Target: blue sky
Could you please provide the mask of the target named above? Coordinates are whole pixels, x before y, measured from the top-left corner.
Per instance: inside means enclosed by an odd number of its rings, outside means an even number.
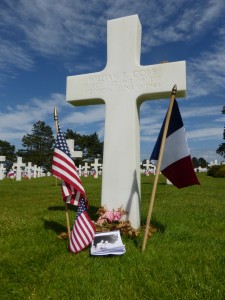
[[[222,157],[216,154],[216,150],[223,141],[225,117],[221,112],[225,102],[225,0],[214,0],[210,1],[154,0],[131,1],[125,0],[59,0],[0,0],[0,139],[8,141],[18,148],[22,148],[21,143],[22,137],[31,131],[33,124],[39,120],[44,121],[55,130],[53,118],[53,108],[57,107],[60,123],[63,130],[70,129],[82,134],[98,133],[100,139],[104,139],[104,114],[105,110],[103,105],[80,107],[76,107],[66,102],[66,76],[90,73],[103,70],[106,64],[106,40],[107,20],[138,14],[142,27],[141,65],[148,65],[157,64],[165,60],[170,62],[186,60],[187,67],[187,94],[185,98],[179,98],[178,102],[187,134],[188,144],[192,155],[198,158],[203,157],[209,162],[215,160],[222,161]],[[168,98],[160,101],[145,101],[141,107],[141,159],[149,158],[157,137],[169,103]]]

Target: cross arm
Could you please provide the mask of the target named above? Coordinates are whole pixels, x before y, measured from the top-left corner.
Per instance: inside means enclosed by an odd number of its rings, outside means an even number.
[[[81,75],[71,76],[67,77],[66,100],[72,104],[76,106],[92,105],[99,104],[103,104],[105,103],[103,99],[106,92],[107,92],[107,88],[105,83],[106,79],[104,71],[99,72]]]

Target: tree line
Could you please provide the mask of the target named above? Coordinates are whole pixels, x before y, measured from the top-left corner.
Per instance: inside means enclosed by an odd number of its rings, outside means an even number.
[[[24,163],[31,162],[36,165],[41,166],[47,171],[51,171],[52,159],[54,148],[55,139],[53,133],[53,131],[51,127],[45,124],[46,123],[40,120],[34,124],[31,130],[31,133],[29,133],[22,138],[22,144],[23,148],[16,151],[15,146],[6,141],[0,140],[0,156],[6,156],[5,166],[8,171],[16,160],[17,155],[23,158]],[[77,165],[82,164],[83,161],[91,161],[95,158],[99,158],[101,160],[103,156],[103,142],[101,142],[96,132],[92,134],[88,135],[82,135],[68,128],[65,134],[65,138],[75,140],[74,150],[79,150],[83,151],[83,158],[75,158],[75,164]],[[193,165],[196,169],[200,166],[203,168],[207,167],[207,161],[203,158],[196,159],[198,158],[193,157],[192,160]],[[220,155],[225,159],[225,143],[221,143],[216,151]],[[225,114],[225,106],[224,106],[221,114]],[[225,128],[224,126],[223,138],[225,141]]]
[[[5,166],[7,171],[11,168],[13,163],[16,162],[17,156],[21,156],[24,163],[33,162],[31,163],[43,167],[47,171],[51,171],[52,161],[53,154],[54,150],[55,139],[52,128],[42,121],[37,121],[33,126],[31,132],[23,136],[22,141],[22,149],[16,150],[15,146],[6,141],[0,140],[0,156],[6,156]],[[75,150],[79,150],[83,151],[83,157],[87,160],[91,161],[97,157],[102,159],[103,153],[103,142],[101,142],[96,132],[92,134],[88,135],[82,135],[69,129],[64,133],[66,139],[75,139],[75,144],[74,146]],[[79,164],[82,163],[82,158],[75,159],[75,164]]]

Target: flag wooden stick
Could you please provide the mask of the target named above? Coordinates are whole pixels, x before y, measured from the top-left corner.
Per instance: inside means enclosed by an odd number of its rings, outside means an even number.
[[[54,118],[56,130],[56,137],[58,133],[58,117],[56,109],[56,107],[54,107]],[[55,177],[55,184],[57,187],[57,177]]]
[[[145,249],[149,230],[150,223],[153,207],[156,191],[161,165],[165,144],[167,134],[171,115],[174,102],[177,89],[176,83],[172,90],[171,95],[170,102],[168,110],[164,128],[161,144],[159,154],[156,172],[153,185],[151,197],[148,212],[145,231],[144,238],[142,246],[142,253]]]
[[[67,227],[68,237],[70,240],[70,226],[69,217],[68,206],[66,202],[65,203],[66,220],[66,223]],[[56,136],[58,133],[58,117],[56,109],[56,107],[54,107],[54,118],[56,130]],[[57,184],[57,177],[56,179],[56,186]]]

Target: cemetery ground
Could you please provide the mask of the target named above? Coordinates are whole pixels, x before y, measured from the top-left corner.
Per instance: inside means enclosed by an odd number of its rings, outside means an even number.
[[[122,240],[126,247],[126,252],[123,256],[103,257],[90,257],[89,252],[89,247],[76,255],[70,254],[67,250],[68,241],[56,238],[60,233],[66,231],[64,206],[62,201],[59,180],[56,186],[54,177],[45,177],[28,180],[17,181],[9,179],[5,179],[0,182],[0,195],[1,214],[0,218],[1,236],[1,272],[0,299],[9,299],[113,299],[188,299],[225,299],[225,199],[224,178],[212,178],[203,173],[198,173],[201,186],[193,186],[179,190],[173,186],[165,184],[165,178],[160,174],[153,211],[152,222],[157,228],[157,232],[148,240],[145,251],[141,252],[144,231],[135,239],[122,236]],[[99,217],[95,214],[100,206],[101,184],[101,177],[95,179],[91,176],[82,179],[90,204],[89,215],[95,220]],[[142,190],[141,222],[144,225],[147,214],[152,185],[154,176],[141,176]],[[70,206],[70,215],[71,228],[77,210]]]

